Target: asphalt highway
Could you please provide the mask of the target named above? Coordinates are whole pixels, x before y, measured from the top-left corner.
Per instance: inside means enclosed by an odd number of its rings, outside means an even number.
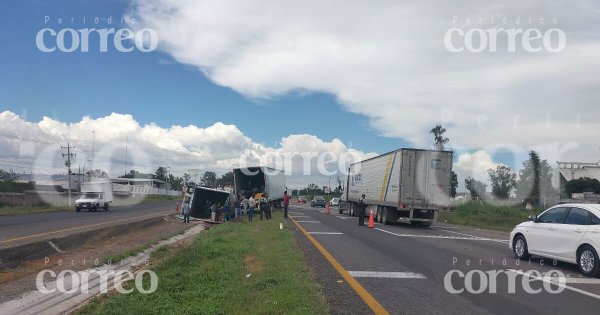
[[[111,207],[109,211],[87,212],[89,211],[75,212],[55,212],[23,215],[7,216],[0,216],[0,248],[5,248],[37,241],[89,230],[103,228],[112,225],[125,223],[144,219],[163,214],[170,214],[175,213],[175,201],[166,201],[164,202],[158,202],[142,203],[133,205],[115,206]]]
[[[355,218],[337,212],[337,208],[332,208],[331,214],[326,214],[324,209],[295,205],[290,207],[290,216],[331,255],[336,262],[347,272],[390,314],[600,314],[600,279],[588,278],[579,275],[576,265],[533,258],[529,261],[517,261],[508,246],[508,233],[488,231],[439,223],[430,228],[419,228],[401,224],[390,225],[376,224],[375,228],[359,227]],[[339,282],[340,275],[331,272],[331,263],[328,268],[314,268],[318,280],[323,284]],[[359,295],[338,295],[334,291],[328,298],[331,305],[333,300],[356,299]],[[555,270],[564,274],[566,283],[559,284]],[[342,310],[338,309],[334,312],[351,313],[352,309]],[[302,247],[313,246],[306,241]]]

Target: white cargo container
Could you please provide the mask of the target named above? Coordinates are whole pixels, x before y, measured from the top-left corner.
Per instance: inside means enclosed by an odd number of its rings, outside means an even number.
[[[257,193],[266,193],[269,199],[276,202],[275,204],[280,205],[275,201],[279,201],[283,199],[283,195],[286,190],[286,184],[285,173],[282,171],[267,167],[247,167],[245,168],[237,168],[233,170],[234,178],[234,183],[235,193],[238,195],[254,195]]]
[[[372,210],[378,222],[386,224],[401,221],[428,226],[437,219],[437,210],[447,210],[450,205],[450,197],[452,162],[452,152],[415,149],[400,149],[350,165],[344,194],[347,201],[349,214],[355,216],[358,212],[357,203],[363,193],[368,204],[367,215]]]

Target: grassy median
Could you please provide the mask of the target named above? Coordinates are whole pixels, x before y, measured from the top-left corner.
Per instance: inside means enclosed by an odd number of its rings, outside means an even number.
[[[157,275],[159,280],[157,291],[151,294],[141,294],[136,291],[128,295],[113,294],[108,297],[97,298],[79,311],[80,314],[274,314],[325,314],[328,310],[326,302],[309,269],[291,231],[287,227],[287,221],[283,230],[279,230],[279,223],[283,222],[281,212],[276,212],[270,222],[257,220],[253,223],[231,223],[221,224],[199,234],[191,245],[171,254],[167,251],[160,251],[153,259],[161,262],[151,268]],[[149,283],[145,283],[145,288],[149,287]]]
[[[466,202],[468,203],[455,206],[450,212],[439,212],[438,221],[447,221],[448,223],[472,226],[482,228],[504,231],[511,231],[514,226],[527,220],[528,216],[532,213],[531,210],[526,210],[524,206],[520,205],[496,205],[489,203]],[[539,209],[534,209],[534,213],[540,213]]]

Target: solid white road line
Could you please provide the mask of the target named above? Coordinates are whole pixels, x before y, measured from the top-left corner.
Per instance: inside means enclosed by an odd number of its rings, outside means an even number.
[[[344,233],[338,232],[307,232],[308,234],[317,235],[341,235]]]
[[[459,235],[471,237],[476,238],[483,238],[481,237],[469,234],[452,231],[443,229],[444,228],[439,228],[433,227],[433,229],[434,229],[451,233]],[[508,242],[510,241],[506,240],[494,239],[499,242],[508,244]],[[490,240],[492,240],[491,238]]]
[[[426,277],[422,274],[410,272],[391,272],[369,271],[347,271],[350,275],[356,278],[378,278],[401,279],[426,279]]]
[[[303,218],[309,217],[311,216],[297,215],[289,215],[294,218],[298,218],[305,217]]]
[[[429,235],[407,234],[401,234],[392,232],[378,228],[374,228],[376,230],[397,236],[402,237],[428,238],[441,239],[464,240],[488,241],[499,242],[506,242],[502,240],[476,237],[467,237],[451,236],[433,235]]]
[[[600,300],[600,295],[599,295],[583,290],[570,286],[560,283],[559,282],[555,280],[550,280],[553,278],[535,276],[531,274],[517,270],[511,269],[507,269],[507,271],[516,273],[516,274],[533,279],[553,284],[578,293]]]
[[[347,218],[346,217],[338,216],[334,216],[341,219],[347,220]]]
[[[319,221],[298,221],[298,220],[295,222],[302,223],[322,223]]]

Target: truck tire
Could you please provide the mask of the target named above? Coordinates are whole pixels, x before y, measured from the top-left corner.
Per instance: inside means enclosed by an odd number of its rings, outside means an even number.
[[[375,220],[377,223],[381,223],[382,222],[382,218],[380,217],[382,217],[381,208],[378,206],[376,209]]]
[[[339,214],[342,214],[343,212],[343,208],[342,210],[341,206],[338,205],[338,210]]]
[[[383,225],[388,225],[389,223],[389,217],[388,208],[386,207],[385,206],[382,210],[382,221],[381,223],[385,224]]]
[[[104,208],[105,211],[109,211],[109,204],[107,203],[105,203]]]
[[[348,202],[348,215],[352,217],[354,216],[354,204],[350,202],[349,204]]]

